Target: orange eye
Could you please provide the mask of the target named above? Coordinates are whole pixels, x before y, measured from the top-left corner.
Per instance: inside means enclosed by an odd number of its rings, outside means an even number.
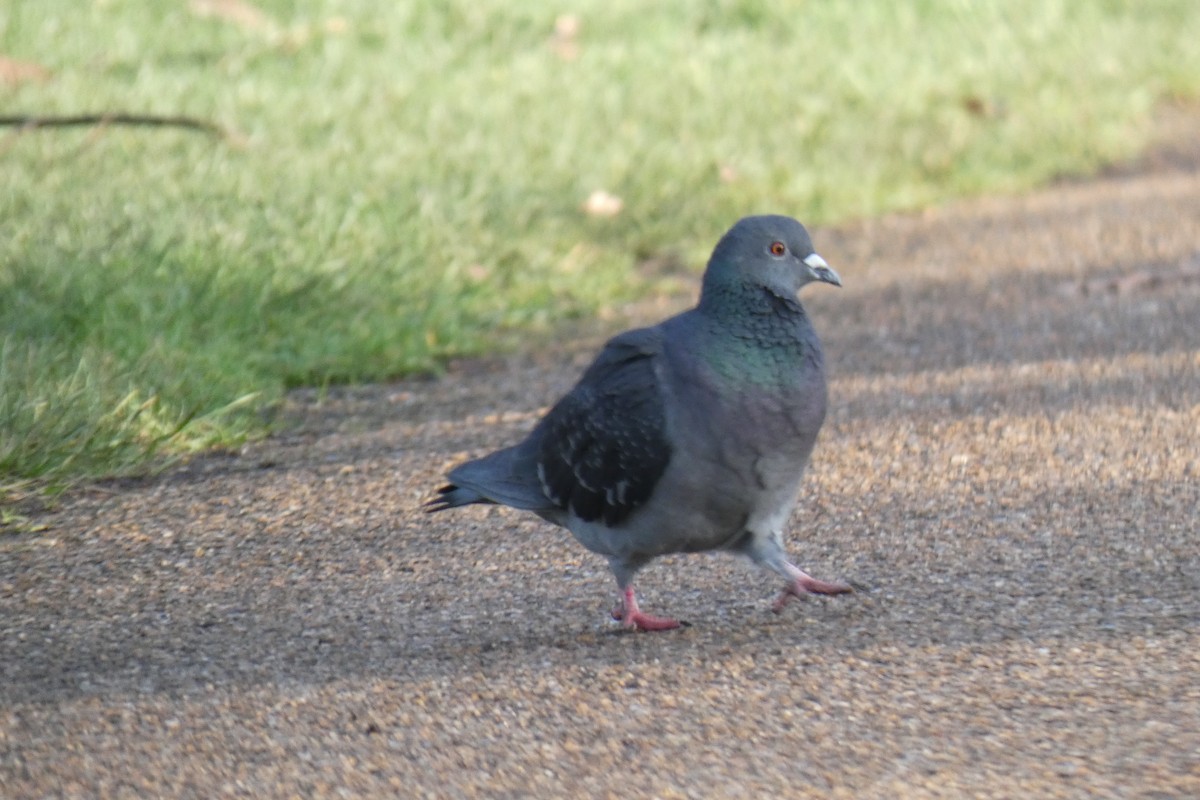
[[[779,241],[774,241],[769,248],[769,252],[774,256],[779,257],[784,255],[787,251],[786,245]]]

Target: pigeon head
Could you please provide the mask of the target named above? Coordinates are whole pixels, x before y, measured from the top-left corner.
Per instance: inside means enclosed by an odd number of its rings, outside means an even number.
[[[736,293],[746,287],[762,287],[782,298],[793,297],[802,286],[815,281],[841,286],[840,276],[814,251],[808,231],[796,220],[786,216],[767,215],[742,218],[719,241],[710,259],[703,283],[702,298],[716,294]]]

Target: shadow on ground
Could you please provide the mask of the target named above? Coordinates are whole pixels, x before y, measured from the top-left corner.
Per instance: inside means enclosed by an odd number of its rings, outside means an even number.
[[[636,784],[638,794],[767,792],[803,782],[832,796],[967,796],[1128,791],[1130,770],[1144,775],[1132,797],[1200,793],[1200,661],[1200,551],[1193,531],[1200,495],[1200,161],[1174,158],[1089,182],[816,232],[819,249],[846,279],[846,290],[805,292],[833,368],[832,409],[791,531],[792,551],[814,575],[852,580],[858,593],[767,612],[772,580],[724,557],[665,558],[642,578],[646,606],[690,619],[692,628],[666,635],[623,635],[604,619],[613,590],[605,565],[558,531],[505,510],[478,508],[429,518],[419,510],[449,464],[519,437],[543,406],[572,384],[599,341],[573,342],[515,358],[460,363],[445,378],[293,396],[287,432],[236,457],[208,457],[156,480],[92,487],[38,520],[46,529],[0,540],[0,776],[26,794],[141,792],[164,794],[350,790],[452,796],[609,791]]]

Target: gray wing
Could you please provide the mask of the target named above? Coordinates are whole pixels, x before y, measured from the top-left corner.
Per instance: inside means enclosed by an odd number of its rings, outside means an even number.
[[[671,447],[666,430],[666,414],[656,366],[661,349],[660,329],[639,329],[612,339],[573,390],[555,405],[529,438],[537,447],[536,469],[543,492],[552,503],[586,521],[602,520],[608,527],[620,524],[633,510],[648,500],[671,459]]]

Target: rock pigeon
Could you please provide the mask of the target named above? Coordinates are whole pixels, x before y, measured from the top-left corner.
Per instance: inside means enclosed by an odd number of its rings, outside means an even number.
[[[500,504],[532,512],[568,530],[588,549],[607,558],[621,593],[611,615],[629,629],[655,631],[680,627],[678,620],[653,616],[639,609],[632,581],[637,571],[662,554],[719,551],[739,552],[788,581],[772,607],[779,612],[791,596],[849,593],[849,585],[814,579],[787,560],[781,534],[797,499],[800,481],[826,413],[827,391],[822,347],[796,292],[808,282],[842,285],[838,274],[814,251],[807,229],[790,217],[770,215],[742,218],[721,238],[708,262],[697,307],[650,327],[628,331],[610,340],[571,391],[555,404],[522,442],[455,467],[427,509],[432,512],[476,503]]]

